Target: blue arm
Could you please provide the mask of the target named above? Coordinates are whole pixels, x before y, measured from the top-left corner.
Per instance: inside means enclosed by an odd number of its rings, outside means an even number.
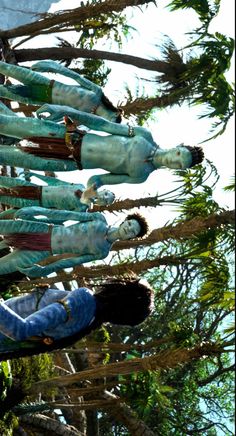
[[[18,270],[29,277],[44,277],[54,272],[56,272],[62,269],[71,268],[75,267],[84,263],[85,263],[101,259],[101,257],[94,255],[82,255],[82,256],[67,258],[69,259],[63,259],[52,263],[46,266],[41,267],[43,266],[36,265],[32,267],[24,268],[18,268]]]
[[[47,120],[52,121],[58,121],[66,115],[68,116],[78,123],[86,126],[90,129],[98,131],[102,131],[107,133],[129,137],[129,125],[122,124],[116,123],[111,122],[97,115],[89,114],[77,110],[69,107],[69,106],[45,104],[36,111],[37,116],[40,116],[40,114],[47,112],[50,114],[47,118]],[[144,137],[149,141],[154,142],[151,134],[147,129],[140,127],[134,127],[134,136],[138,135]]]
[[[102,89],[97,85],[82,76],[76,72],[73,71],[56,62],[55,62],[51,60],[47,61],[40,61],[32,65],[31,68],[32,70],[40,72],[48,72],[57,73],[63,75],[72,79],[79,83],[81,87],[92,91],[96,93],[97,94],[102,94]]]
[[[1,186],[6,187],[25,186],[35,186],[35,184],[27,181],[23,179],[16,177],[0,176],[0,188]]]
[[[33,336],[42,334],[46,329],[52,329],[56,327],[60,324],[66,322],[67,318],[67,314],[64,308],[61,304],[57,303],[53,303],[38,311],[34,313],[25,319],[22,318],[2,302],[0,305],[0,332],[6,336],[16,341],[24,340]]]
[[[118,184],[127,183],[131,183],[135,184],[138,183],[142,183],[147,179],[148,175],[149,174],[145,174],[143,177],[137,178],[133,178],[125,174],[118,174],[106,173],[108,174],[96,175],[90,177],[87,183],[88,187],[94,184],[95,184],[97,189],[102,186],[105,185]]]
[[[15,218],[18,218],[26,220],[32,220],[38,216],[46,217],[48,222],[58,223],[62,223],[68,220],[79,221],[83,222],[95,220],[103,220],[105,219],[101,213],[97,212],[92,214],[85,212],[76,212],[64,210],[50,209],[45,208],[41,207],[26,207],[18,210],[15,214]],[[37,220],[39,221],[42,219],[40,218]],[[45,221],[45,219],[42,220]]]

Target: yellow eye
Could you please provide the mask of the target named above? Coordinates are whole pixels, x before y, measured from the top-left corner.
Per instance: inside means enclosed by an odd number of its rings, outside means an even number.
[[[177,151],[176,154],[178,156],[180,156],[181,152],[180,154],[180,151]]]

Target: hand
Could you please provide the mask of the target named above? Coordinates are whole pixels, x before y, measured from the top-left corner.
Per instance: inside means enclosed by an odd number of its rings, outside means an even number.
[[[57,72],[57,65],[54,64],[56,63],[49,61],[39,61],[31,66],[31,69],[38,72]]]
[[[28,211],[22,210],[26,208],[22,208],[17,210],[16,211],[14,214],[14,218],[17,219],[27,219],[28,217],[28,213],[26,212]]]
[[[66,113],[62,110],[63,106],[59,107],[61,106],[58,105],[45,104],[39,108],[36,112],[37,117],[39,118],[46,119],[48,120],[57,122],[61,120],[65,114]],[[44,115],[47,113],[49,113],[49,115]]]
[[[90,205],[91,201],[91,198],[96,197],[97,197],[97,193],[96,184],[94,184],[87,188],[86,188],[82,194],[80,199],[81,203],[85,204]]]
[[[39,277],[43,277],[43,272],[44,268],[40,266],[36,265],[35,265],[31,267],[19,268],[18,267],[18,271],[27,276],[32,278]]]

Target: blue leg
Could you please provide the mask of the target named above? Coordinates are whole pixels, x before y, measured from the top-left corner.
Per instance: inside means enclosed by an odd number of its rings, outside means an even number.
[[[13,252],[1,258],[0,259],[0,275],[8,274],[19,270],[19,268],[24,268],[32,266],[42,260],[50,256],[50,251],[43,251],[21,250],[14,250]]]

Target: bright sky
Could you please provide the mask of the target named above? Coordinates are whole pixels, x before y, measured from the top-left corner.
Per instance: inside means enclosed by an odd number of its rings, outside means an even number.
[[[160,53],[155,44],[160,46],[165,35],[169,35],[179,50],[190,42],[186,33],[200,26],[196,13],[188,10],[175,12],[170,12],[164,7],[151,5],[141,8],[126,8],[130,25],[136,28],[139,32],[134,32],[131,39],[123,44],[122,52],[146,58],[160,57]],[[197,145],[209,135],[211,123],[208,119],[199,120],[198,116],[204,112],[204,108],[188,108],[187,105],[164,110],[155,110],[156,122],[150,122],[146,125],[151,131],[156,142],[163,148],[170,148],[179,144]],[[212,161],[221,175],[214,194],[216,200],[224,207],[234,208],[234,197],[232,193],[223,192],[222,187],[228,184],[235,171],[234,162],[234,120],[230,120],[226,132],[215,140],[207,142],[203,147],[206,158]],[[149,90],[151,95],[152,85],[140,80],[145,77],[152,78],[154,74],[137,68],[114,62],[107,63],[112,70],[105,88],[105,92],[114,104],[123,101],[125,93],[124,84],[128,85],[134,92],[138,87],[140,91],[145,89]],[[124,198],[128,197],[132,198],[166,192],[176,178],[170,170],[162,169],[151,174],[146,182],[140,185],[130,185],[125,184],[112,187],[112,189],[118,197]],[[234,0],[221,0],[221,9],[219,15],[213,22],[209,32],[217,31],[234,38]],[[152,214],[153,226],[157,227],[165,224],[171,217],[171,212],[165,208],[158,208]],[[82,172],[60,173],[60,177],[69,181],[78,181],[85,184],[93,171],[86,170]],[[78,7],[78,0],[62,0],[52,6],[50,11],[73,8]],[[36,38],[24,46],[51,46],[56,40],[48,35],[45,37]],[[95,48],[118,52],[118,47],[114,44],[109,47],[109,42],[102,43]],[[77,41],[78,35],[71,32],[59,35],[73,43]],[[228,80],[232,82],[234,78],[233,66],[227,75]],[[161,3],[167,5],[167,0]]]

